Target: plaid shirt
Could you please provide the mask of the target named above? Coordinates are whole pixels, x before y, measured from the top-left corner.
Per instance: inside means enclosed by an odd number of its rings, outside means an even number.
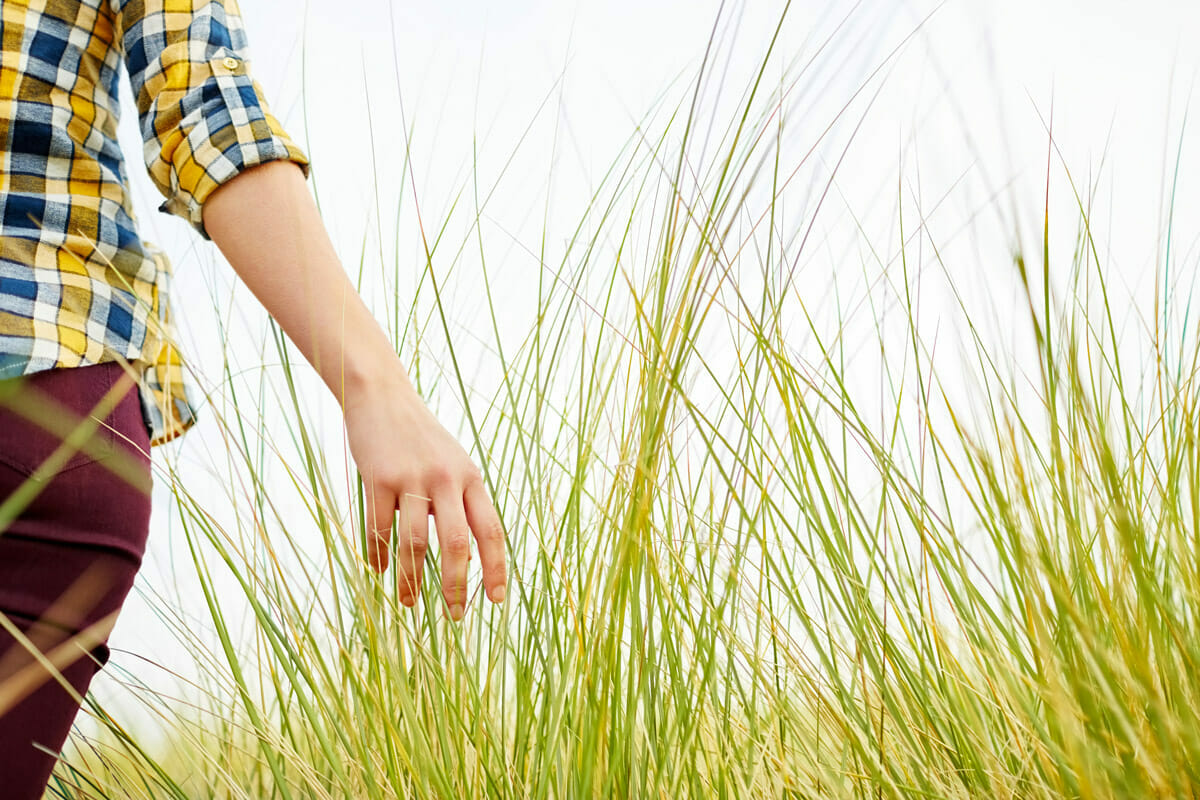
[[[123,160],[117,141],[119,67],[123,60],[136,98],[147,170],[166,200],[159,209],[185,218],[206,238],[200,210],[209,194],[245,168],[275,159],[291,160],[307,171],[307,159],[270,114],[261,90],[248,71],[245,33],[235,0],[0,0],[0,378],[124,359],[139,369],[142,406],[154,445],[174,438],[193,424],[194,413],[179,354],[173,346],[168,297],[170,266],[161,252],[139,239]]]

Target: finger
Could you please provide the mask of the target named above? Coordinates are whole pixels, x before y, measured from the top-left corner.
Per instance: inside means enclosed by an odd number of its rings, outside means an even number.
[[[483,574],[483,583],[488,597],[495,603],[503,602],[506,592],[506,567],[504,530],[500,518],[481,480],[476,480],[469,484],[464,494],[467,519],[478,546]]]
[[[369,566],[377,572],[383,572],[388,567],[388,546],[390,541],[396,506],[396,497],[394,493],[379,487],[371,487],[369,491],[367,515],[369,529],[367,533],[367,555]]]
[[[443,576],[443,593],[450,617],[456,621],[461,620],[464,614],[467,596],[467,578],[470,549],[470,533],[464,510],[463,494],[450,490],[434,496],[433,510],[437,532]]]
[[[398,545],[396,549],[397,569],[397,587],[400,602],[409,607],[414,606],[420,591],[423,578],[423,569],[428,549],[428,527],[429,505],[427,498],[407,493],[401,501]]]

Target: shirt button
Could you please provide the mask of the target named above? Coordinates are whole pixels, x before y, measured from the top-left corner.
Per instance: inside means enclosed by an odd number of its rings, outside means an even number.
[[[238,67],[240,62],[237,58],[231,57],[227,57],[223,59],[223,65],[228,69],[233,70]]]

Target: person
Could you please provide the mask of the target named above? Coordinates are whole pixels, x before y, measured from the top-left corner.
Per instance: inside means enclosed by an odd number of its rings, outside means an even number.
[[[309,161],[272,115],[251,72],[243,23],[235,0],[0,0],[0,598],[0,770],[7,799],[40,798],[90,681],[108,657],[105,642],[141,562],[150,522],[150,448],[180,435],[196,422],[191,389],[172,335],[168,259],[139,237],[117,133],[119,72],[123,63],[136,100],[148,174],[166,199],[159,210],[182,217],[211,241],[308,360],[340,403],[350,450],[363,480],[370,508],[367,563],[378,572],[394,562],[402,603],[415,605],[421,585],[432,516],[441,554],[445,612],[456,621],[466,613],[471,538],[478,549],[486,596],[502,603],[506,584],[504,530],[478,468],[419,398],[389,338],[375,321],[343,271],[306,184]]]

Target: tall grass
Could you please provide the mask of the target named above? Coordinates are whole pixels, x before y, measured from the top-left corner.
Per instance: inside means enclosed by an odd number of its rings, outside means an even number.
[[[1191,796],[1200,782],[1196,621],[1200,600],[1196,348],[1165,343],[1175,299],[1167,285],[1134,364],[1117,320],[1084,186],[1073,219],[1050,218],[1050,175],[1071,179],[1066,164],[1050,158],[1044,201],[1043,241],[1000,255],[1024,300],[1010,326],[1028,335],[1033,361],[1021,363],[965,312],[955,331],[963,357],[936,355],[918,320],[924,252],[956,292],[960,288],[927,229],[899,212],[900,242],[880,291],[899,303],[899,324],[872,304],[878,362],[861,356],[849,310],[816,295],[798,269],[836,169],[791,156],[789,122],[813,61],[791,64],[783,80],[769,78],[782,59],[772,48],[723,129],[705,117],[715,61],[707,58],[692,94],[659,130],[641,129],[614,163],[561,256],[543,256],[536,317],[519,343],[500,335],[504,291],[488,268],[481,224],[456,252],[440,241],[443,221],[424,219],[427,263],[414,306],[432,309],[423,322],[396,311],[397,348],[418,353],[433,339],[448,347],[436,387],[464,406],[463,427],[507,525],[514,579],[502,608],[475,603],[462,625],[444,619],[432,588],[414,614],[399,604],[393,580],[363,568],[363,495],[345,506],[345,462],[319,446],[280,335],[282,399],[228,376],[236,413],[215,417],[228,445],[229,508],[217,511],[185,482],[170,483],[217,646],[205,647],[180,615],[164,612],[203,675],[197,706],[137,693],[163,721],[166,742],[140,741],[95,705],[108,727],[58,771],[50,796],[187,798],[634,797],[1093,798]],[[477,244],[501,379],[485,394],[459,356],[445,304],[447,274]],[[802,169],[824,175],[803,218],[784,212]],[[291,441],[269,437],[256,409],[281,401]],[[881,84],[877,73],[843,109],[851,128]],[[1051,224],[1078,230],[1071,253],[1052,248]],[[487,187],[469,186],[462,202],[481,221]],[[267,491],[266,472],[287,475],[289,494]],[[248,636],[231,610],[243,602],[252,610]]]

